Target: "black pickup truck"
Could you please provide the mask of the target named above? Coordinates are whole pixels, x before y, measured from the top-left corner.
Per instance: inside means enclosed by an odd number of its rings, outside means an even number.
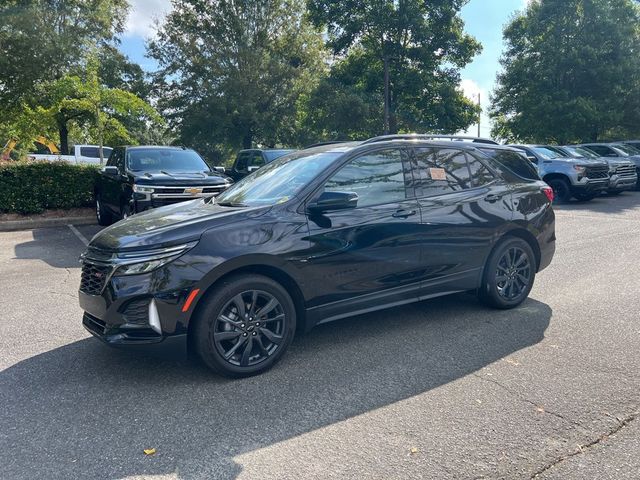
[[[180,147],[140,146],[114,147],[105,167],[101,170],[95,185],[96,214],[99,225],[108,225],[117,220],[148,209],[203,197],[215,196],[224,190],[234,182],[230,178],[210,168],[202,158],[193,150]]]
[[[294,151],[291,149],[248,149],[246,150],[241,150],[238,154],[231,169],[226,172],[234,181],[238,181],[264,165],[278,158]]]

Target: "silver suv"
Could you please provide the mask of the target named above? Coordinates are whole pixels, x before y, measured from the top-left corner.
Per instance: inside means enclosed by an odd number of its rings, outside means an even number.
[[[636,188],[638,178],[635,165],[630,160],[620,157],[601,157],[590,149],[578,146],[562,146],[556,148],[561,151],[574,158],[579,159],[585,158],[592,159],[600,159],[607,162],[609,166],[610,181],[607,193],[611,195],[616,195],[627,190],[632,190]]]
[[[609,167],[605,161],[585,158],[575,159],[550,146],[540,145],[509,145],[524,153],[528,159],[536,165],[540,176],[554,190],[554,200],[560,203],[566,203],[573,197],[581,201],[587,201],[592,199],[607,190],[609,183]]]
[[[640,152],[632,146],[622,143],[585,143],[587,144],[578,145],[588,149],[600,156],[608,159],[613,158],[623,159],[631,161],[635,166],[637,175],[639,178],[636,183],[636,188],[640,189]]]

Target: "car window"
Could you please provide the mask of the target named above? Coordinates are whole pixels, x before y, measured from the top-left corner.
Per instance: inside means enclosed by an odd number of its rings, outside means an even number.
[[[480,148],[480,151],[495,161],[496,165],[501,172],[506,171],[517,176],[517,177],[528,180],[538,180],[540,179],[536,169],[528,159],[522,154],[506,150],[488,149]]]
[[[261,152],[252,152],[250,160],[248,166],[255,167],[260,167],[264,165],[265,163],[264,158]]]
[[[402,201],[407,197],[406,192],[402,151],[398,149],[387,149],[366,154],[351,160],[330,178],[325,184],[324,191],[335,192],[355,192],[358,196],[357,208],[381,204],[387,204]]]
[[[494,181],[495,177],[486,165],[485,165],[478,159],[467,153],[467,159],[471,177],[471,182],[474,187],[485,185]]]
[[[600,145],[587,145],[586,148],[597,153],[598,155],[605,156],[612,153],[616,153],[613,150],[606,146]]]
[[[116,166],[117,159],[119,152],[119,150],[118,149],[114,149],[108,159],[106,165],[109,166]]]
[[[468,188],[472,186],[470,174],[465,155],[462,151],[451,149],[440,149],[432,147],[425,147],[415,149],[416,175],[415,182],[418,196],[430,196],[448,193]]]
[[[248,161],[250,157],[250,152],[243,152],[238,155],[238,157],[235,169],[239,172],[244,172],[247,170],[248,166]]]
[[[550,160],[551,159],[563,158],[564,156],[559,153],[556,151],[546,147],[533,147],[533,149],[538,155],[544,159]]]
[[[280,157],[289,153],[293,152],[295,150],[287,149],[282,149],[280,150],[268,150],[263,152],[267,160],[267,162],[270,162]]]
[[[637,149],[632,146],[623,144],[616,144],[615,147],[616,149],[621,150],[627,154],[630,155],[637,155],[640,153]]]

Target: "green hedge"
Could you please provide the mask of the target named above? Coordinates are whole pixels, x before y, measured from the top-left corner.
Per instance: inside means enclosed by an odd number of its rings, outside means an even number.
[[[98,173],[98,166],[88,165],[78,165],[61,162],[31,162],[21,161],[0,164],[0,212],[7,213],[20,213],[25,214],[42,212],[47,209],[65,209],[89,206],[93,203],[95,179]]]

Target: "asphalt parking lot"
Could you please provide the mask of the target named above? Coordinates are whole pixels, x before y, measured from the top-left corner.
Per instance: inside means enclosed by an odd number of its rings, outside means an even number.
[[[220,378],[187,361],[182,350],[111,350],[83,330],[76,293],[80,274],[78,256],[98,226],[62,227],[0,234],[0,477],[9,479],[218,478],[266,479],[349,478],[484,478],[603,479],[638,478],[640,469],[640,191],[557,208],[557,254],[551,266],[539,275],[530,299],[515,311],[493,311],[480,306],[471,295],[456,295],[324,325],[297,339],[278,367],[258,377],[234,381]],[[142,453],[155,447],[154,456]]]

